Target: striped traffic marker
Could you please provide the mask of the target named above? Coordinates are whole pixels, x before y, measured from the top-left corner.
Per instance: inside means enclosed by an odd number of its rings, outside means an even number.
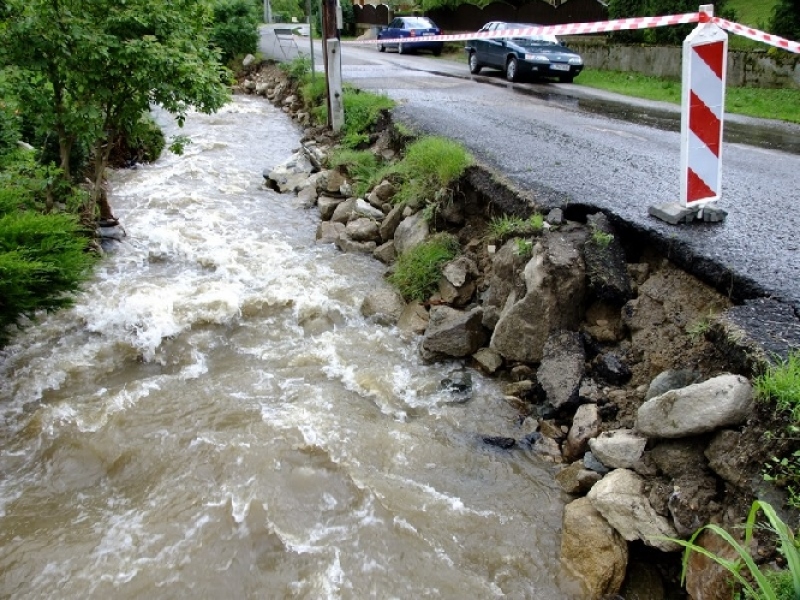
[[[721,164],[728,35],[713,22],[713,5],[702,5],[700,9],[700,24],[683,42],[682,112],[681,133],[681,204],[687,208],[698,208],[721,197]]]

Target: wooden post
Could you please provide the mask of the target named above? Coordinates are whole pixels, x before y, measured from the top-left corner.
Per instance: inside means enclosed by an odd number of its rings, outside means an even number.
[[[341,70],[341,42],[337,39],[333,38],[328,40],[328,49],[329,55],[327,60],[329,67],[327,83],[328,91],[329,121],[329,125],[334,132],[338,133],[344,125],[344,113]]]
[[[336,15],[336,0],[322,0],[323,55],[325,65],[328,119],[327,124],[336,132],[341,128],[344,118],[334,119],[334,100],[338,100],[339,111],[342,105],[341,100],[341,64],[339,40]],[[336,42],[334,52],[330,51],[331,42]],[[337,69],[337,74],[332,74],[332,69]],[[333,86],[338,82],[338,89]]]

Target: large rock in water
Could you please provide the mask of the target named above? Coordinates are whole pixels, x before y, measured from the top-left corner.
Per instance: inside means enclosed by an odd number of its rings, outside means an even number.
[[[266,181],[266,185],[271,188],[282,193],[290,191],[296,191],[308,179],[310,175],[315,169],[309,160],[302,151],[298,151],[291,156],[288,160],[263,174]]]
[[[635,428],[638,432],[648,437],[663,438],[679,438],[713,431],[720,428],[741,424],[746,420],[750,413],[753,401],[752,385],[743,376],[727,374],[716,377],[704,382],[669,391],[642,404],[638,410]]]
[[[665,538],[677,538],[677,532],[668,520],[657,513],[650,503],[644,492],[644,480],[634,472],[626,469],[616,469],[608,474],[590,490],[587,496],[596,510],[628,541],[641,540],[646,544],[665,552],[671,552],[680,549],[679,545]]]
[[[363,316],[374,319],[378,323],[382,325],[391,326],[396,325],[405,308],[406,304],[401,295],[394,288],[388,287],[382,287],[369,293],[364,299],[361,306],[361,312]]]
[[[468,312],[460,311],[443,305],[433,307],[430,312],[430,320],[422,341],[422,349],[428,353],[441,354],[457,357],[467,356],[475,353],[485,343],[486,333],[481,323],[482,319],[482,309],[476,308]]]
[[[526,294],[519,300],[513,292],[509,297],[494,330],[490,346],[508,360],[532,363],[537,363],[542,360],[544,346],[551,331],[559,329],[577,330],[583,315],[583,304],[585,289],[585,269],[580,247],[585,235],[576,232],[572,234],[550,234],[534,246],[533,255],[524,270]]]
[[[618,592],[624,582],[628,558],[628,547],[625,541],[592,505],[588,498],[584,497],[574,501],[565,507],[563,519],[561,548],[561,563],[583,583],[587,593],[586,598],[599,599]]]

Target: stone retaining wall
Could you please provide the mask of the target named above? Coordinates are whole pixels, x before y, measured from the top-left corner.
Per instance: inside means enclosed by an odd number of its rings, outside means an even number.
[[[654,76],[680,78],[682,66],[680,47],[626,45],[609,45],[602,43],[586,42],[576,37],[568,41],[570,47],[581,53],[587,68],[621,71],[632,71]],[[743,86],[767,88],[780,88],[784,87],[800,89],[800,56],[781,51],[730,51],[728,58],[728,84],[734,86]]]

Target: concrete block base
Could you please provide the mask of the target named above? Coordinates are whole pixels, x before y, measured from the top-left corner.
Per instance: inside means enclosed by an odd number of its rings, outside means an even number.
[[[698,220],[708,223],[712,223],[723,222],[727,215],[727,212],[717,207],[708,205],[701,207],[686,208],[680,204],[674,202],[661,205],[649,207],[648,214],[673,225],[677,225],[682,223],[688,224]]]

